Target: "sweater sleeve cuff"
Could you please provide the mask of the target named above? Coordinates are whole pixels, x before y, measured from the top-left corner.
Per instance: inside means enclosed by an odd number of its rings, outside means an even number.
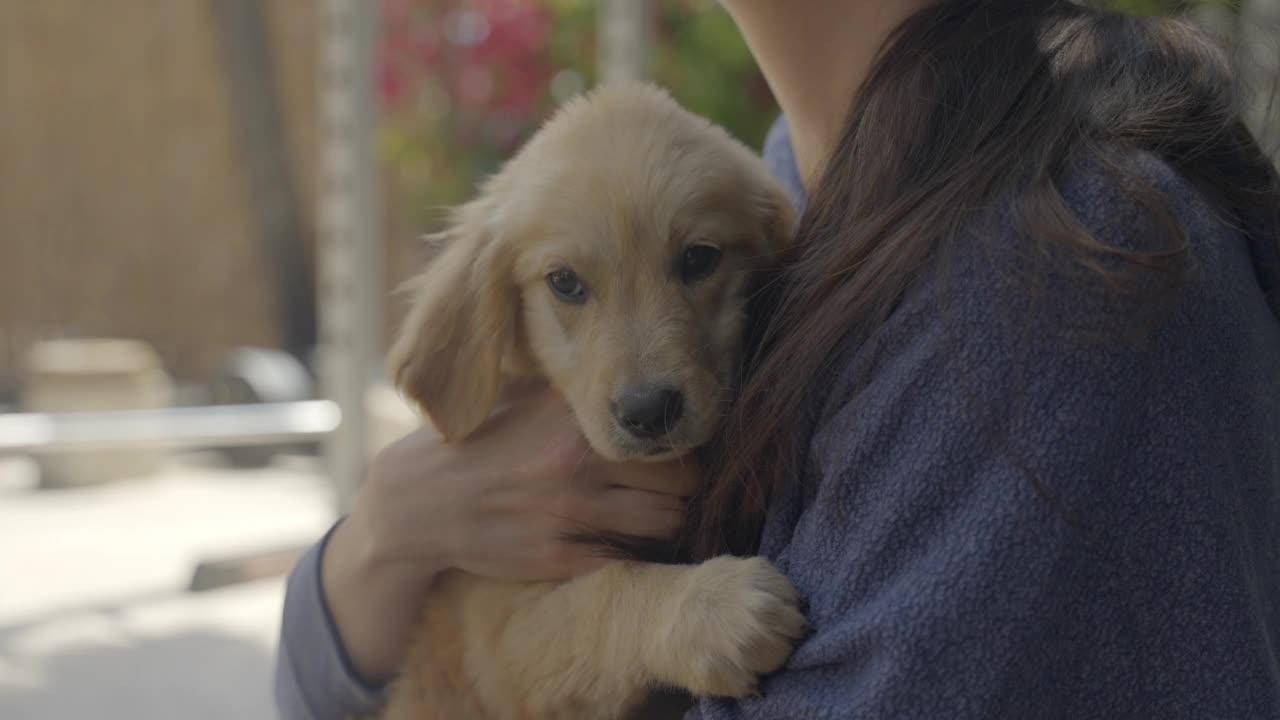
[[[376,712],[384,698],[385,687],[365,680],[357,674],[343,645],[324,597],[321,581],[321,557],[336,524],[298,560],[287,582],[276,673],[276,700],[283,720],[337,720],[341,718],[366,716]]]

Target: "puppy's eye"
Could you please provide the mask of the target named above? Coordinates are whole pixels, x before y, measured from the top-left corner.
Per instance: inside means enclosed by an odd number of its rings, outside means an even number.
[[[586,290],[576,275],[570,270],[558,270],[550,273],[546,276],[546,282],[555,295],[563,301],[578,304],[586,301]]]
[[[711,245],[700,244],[687,247],[682,256],[680,268],[681,278],[685,283],[690,284],[709,276],[717,269],[722,254],[720,249]]]

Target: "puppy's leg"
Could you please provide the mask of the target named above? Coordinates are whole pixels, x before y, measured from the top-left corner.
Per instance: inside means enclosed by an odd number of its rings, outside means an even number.
[[[745,697],[755,693],[759,677],[780,668],[807,630],[807,622],[799,610],[797,595],[787,578],[762,558],[719,557],[692,567],[662,569],[676,571],[664,589],[656,583],[644,590],[657,596],[657,611],[650,624],[638,628],[646,639],[646,663],[657,681],[682,688],[700,696]]]
[[[764,560],[725,557],[690,567],[615,562],[596,572],[564,584],[518,585],[459,575],[440,588],[427,611],[427,624],[416,644],[426,652],[408,666],[406,683],[417,685],[419,677],[433,687],[403,690],[419,696],[419,708],[483,707],[485,718],[620,718],[637,705],[654,686],[665,685],[686,689],[694,694],[742,697],[754,692],[758,676],[780,667],[805,629],[805,620],[796,607],[796,595],[786,578]],[[421,717],[444,717],[433,713]]]

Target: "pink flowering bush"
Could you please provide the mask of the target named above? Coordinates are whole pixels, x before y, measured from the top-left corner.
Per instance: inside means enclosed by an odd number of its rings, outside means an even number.
[[[434,209],[469,197],[476,183],[506,159],[558,104],[593,84],[596,58],[596,3],[590,0],[381,0],[382,40],[379,48],[377,90],[383,116],[382,150],[394,173],[393,177],[417,224],[430,223]],[[776,111],[766,87],[727,16],[710,0],[655,0],[655,78],[688,107],[729,128],[747,142],[758,145]]]

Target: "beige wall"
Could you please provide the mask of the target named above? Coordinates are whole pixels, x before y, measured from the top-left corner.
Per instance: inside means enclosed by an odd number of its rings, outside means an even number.
[[[109,335],[142,338],[155,344],[172,372],[186,377],[206,372],[228,346],[277,343],[272,295],[249,231],[249,214],[220,51],[207,0],[10,0],[0,3],[0,381],[12,375],[28,343],[42,337]],[[315,50],[318,2],[268,0],[282,103],[288,117],[301,196],[308,208],[313,206],[316,150]]]

